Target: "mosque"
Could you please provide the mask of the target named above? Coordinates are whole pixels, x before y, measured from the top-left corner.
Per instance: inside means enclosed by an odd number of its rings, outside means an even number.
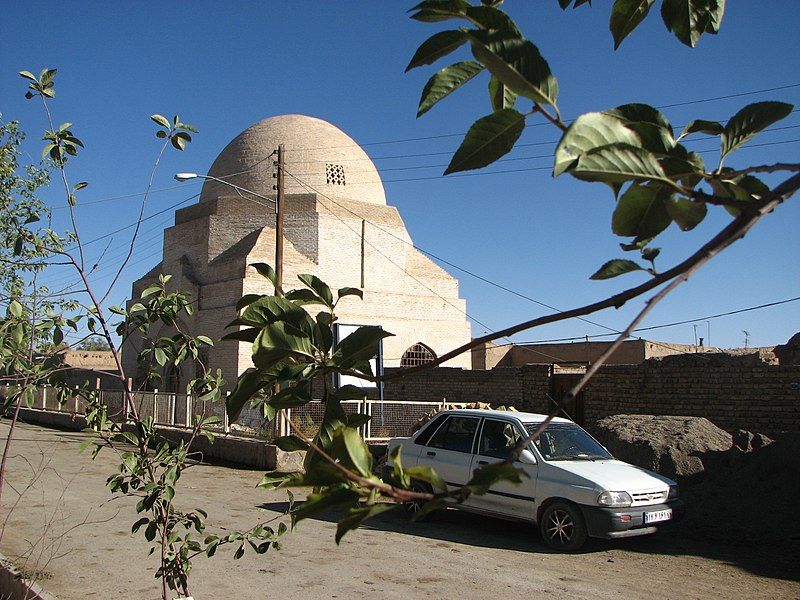
[[[357,287],[364,290],[363,301],[355,296],[345,297],[336,308],[341,325],[379,325],[395,335],[383,340],[384,367],[412,366],[423,363],[470,340],[465,301],[459,297],[459,282],[415,248],[397,208],[388,205],[381,178],[373,162],[355,141],[327,121],[300,115],[285,115],[268,118],[250,127],[233,139],[218,156],[207,174],[263,196],[274,198],[275,172],[273,151],[282,143],[285,150],[284,261],[284,290],[302,287],[296,275],[311,272],[334,288]],[[195,313],[182,324],[188,331],[217,339],[229,331],[224,327],[236,317],[236,303],[243,295],[273,293],[271,284],[249,265],[259,262],[274,264],[276,218],[272,203],[207,178],[203,186],[199,203],[176,211],[174,225],[164,230],[163,259],[131,287],[133,300],[161,274],[172,274],[171,287],[190,291],[197,300]],[[223,340],[208,350],[207,359],[212,369],[220,368],[229,383],[252,364],[250,343]],[[123,350],[124,367],[141,382],[144,373],[136,368],[136,355],[142,341],[131,338]],[[179,392],[195,372],[166,372],[163,389]],[[470,368],[469,352],[448,362],[444,366]]]

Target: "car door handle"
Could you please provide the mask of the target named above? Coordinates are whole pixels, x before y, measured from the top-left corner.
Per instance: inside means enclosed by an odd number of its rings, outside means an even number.
[[[429,452],[426,452],[427,456],[436,456],[436,452],[431,451],[427,451]]]
[[[479,460],[478,463],[480,465],[487,465],[489,464],[488,461],[483,460]]]

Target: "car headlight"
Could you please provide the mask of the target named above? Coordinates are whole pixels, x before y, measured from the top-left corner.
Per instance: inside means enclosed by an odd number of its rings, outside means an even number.
[[[669,492],[667,500],[669,501],[677,499],[679,496],[679,489],[678,485],[670,485],[669,490]]]
[[[629,507],[632,503],[632,498],[627,492],[621,491],[604,491],[598,496],[597,503],[604,506],[613,507]]]

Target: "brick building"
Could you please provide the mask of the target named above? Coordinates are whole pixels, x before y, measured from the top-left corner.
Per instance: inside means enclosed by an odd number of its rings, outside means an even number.
[[[275,169],[271,154],[280,143],[285,147],[284,288],[300,287],[296,275],[312,272],[334,288],[357,287],[364,289],[364,300],[347,296],[337,308],[340,324],[379,325],[396,335],[384,340],[385,365],[390,367],[423,361],[470,340],[470,328],[465,316],[466,302],[460,298],[458,281],[415,249],[397,208],[388,205],[380,177],[370,158],[350,137],[326,121],[299,115],[271,117],[248,128],[229,143],[213,164],[208,174],[264,196],[274,197]],[[191,331],[218,338],[226,332],[225,326],[236,316],[235,304],[244,294],[272,292],[269,282],[248,265],[258,262],[274,264],[275,214],[271,204],[211,180],[205,180],[199,203],[176,211],[174,225],[165,230],[163,259],[132,286],[134,299],[162,273],[173,275],[171,286],[192,292],[197,301],[197,311],[185,325]],[[250,343],[222,342],[209,350],[211,368],[220,368],[229,383],[252,364]],[[135,373],[140,340],[132,339],[123,350],[126,372]],[[194,373],[165,373],[164,388],[178,391]],[[445,364],[449,367],[470,368],[470,357],[465,354]]]

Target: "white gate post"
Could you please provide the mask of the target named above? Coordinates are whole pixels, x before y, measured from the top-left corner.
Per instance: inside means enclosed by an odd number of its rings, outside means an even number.
[[[226,396],[225,409],[223,412],[223,430],[226,435],[230,432],[230,424],[228,415],[227,410],[227,398],[230,394],[230,392],[226,392]]]

